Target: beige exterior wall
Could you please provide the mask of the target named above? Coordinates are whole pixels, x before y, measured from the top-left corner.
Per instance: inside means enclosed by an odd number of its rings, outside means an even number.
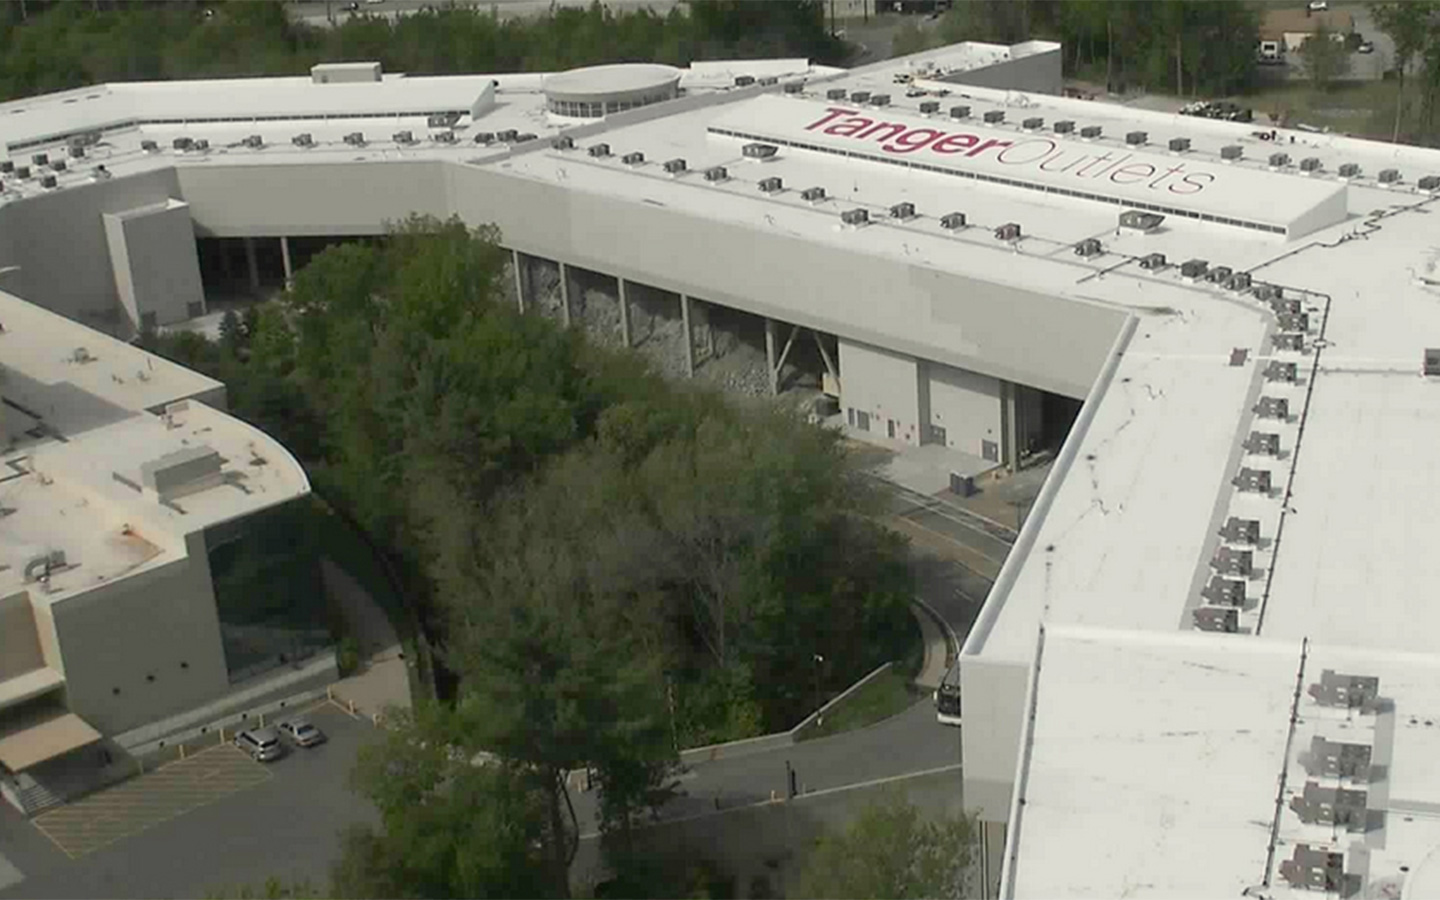
[[[206,309],[193,224],[186,204],[172,199],[168,203],[119,214],[105,213],[103,217],[119,299],[134,329],[141,329],[147,315],[153,316],[156,325],[170,325],[201,315]]]
[[[868,414],[868,432],[888,438],[888,422],[895,422],[894,439],[914,445],[920,443],[921,419],[916,360],[911,357],[841,339],[838,348],[842,388],[840,402],[848,421],[855,411]]]
[[[988,441],[996,446],[997,450],[1003,446],[1001,382],[995,378],[939,364],[929,364],[925,367],[927,380],[931,423],[945,429],[947,446],[977,456],[984,456],[983,443]]]
[[[0,599],[0,682],[43,667],[44,662],[28,592],[22,591]]]
[[[67,690],[70,708],[104,733],[115,734],[223,696],[229,685],[208,563],[201,533],[187,539],[188,557],[94,589],[78,597],[55,603],[54,612],[60,647],[65,657]]]
[[[53,614],[49,606],[43,602],[38,602],[34,596],[30,600],[35,623],[37,637],[45,665],[64,675],[63,657],[60,652]]]

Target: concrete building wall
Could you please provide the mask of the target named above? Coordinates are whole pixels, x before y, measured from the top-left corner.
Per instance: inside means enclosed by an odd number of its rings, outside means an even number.
[[[134,329],[142,328],[148,315],[157,326],[173,324],[204,314],[205,305],[193,225],[186,203],[171,199],[167,203],[119,213],[105,213],[103,217],[120,302]]]
[[[229,685],[207,557],[200,534],[187,539],[188,557],[92,590],[53,606],[60,647],[66,663],[67,694],[71,710],[108,735],[121,732],[214,699],[227,691]]]
[[[44,663],[28,592],[22,591],[0,599],[0,682],[43,667]]]
[[[857,427],[865,427],[872,433],[913,444],[920,443],[921,427],[921,400],[918,389],[917,362],[914,358],[842,339],[839,343],[839,367],[842,374],[840,404],[849,422]],[[894,423],[892,435],[889,423]]]
[[[1016,770],[1023,713],[1030,669],[1023,663],[994,661],[976,657],[962,657],[960,667],[961,688],[963,701],[962,758],[964,762],[964,796],[967,809],[976,810],[983,821],[1008,822]]]
[[[1062,93],[1063,82],[1061,49],[1057,47],[982,68],[956,73],[943,79],[954,83],[1006,90],[1058,95]]]
[[[984,442],[994,444],[997,451],[1003,446],[1002,385],[999,379],[931,362],[924,368],[928,384],[930,424],[944,428],[947,446],[977,456],[985,456]]]
[[[0,207],[0,234],[5,236],[3,265],[20,265],[20,270],[3,276],[5,289],[50,310],[109,333],[122,314],[102,215],[164,202],[178,194],[178,183],[173,168],[74,187]]]
[[[32,596],[30,600],[35,624],[36,633],[45,665],[64,675],[64,661],[59,648],[58,639],[53,615],[49,606]]]

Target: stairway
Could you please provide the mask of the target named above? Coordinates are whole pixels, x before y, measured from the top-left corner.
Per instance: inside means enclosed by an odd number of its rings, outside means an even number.
[[[46,809],[62,804],[65,800],[54,793],[48,788],[31,777],[22,773],[18,778],[20,785],[20,798],[24,813],[28,816],[34,816]]]

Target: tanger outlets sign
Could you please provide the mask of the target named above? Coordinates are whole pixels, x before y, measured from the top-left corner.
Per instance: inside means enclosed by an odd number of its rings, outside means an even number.
[[[1197,195],[1217,179],[1214,174],[1189,169],[1181,162],[1168,167],[1143,161],[1130,154],[1117,151],[1095,153],[1076,147],[1062,147],[1057,141],[1042,137],[1005,140],[964,132],[950,132],[857,116],[858,110],[827,106],[826,114],[806,127],[806,131],[815,131],[831,136],[875,143],[885,153],[904,155],[923,153],[1012,167],[1016,170],[1037,169],[1043,172],[1096,182],[1138,187],[1178,195]]]

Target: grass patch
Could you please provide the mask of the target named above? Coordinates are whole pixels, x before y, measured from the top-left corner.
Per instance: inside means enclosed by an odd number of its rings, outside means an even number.
[[[924,654],[924,639],[919,624],[912,614],[907,636],[906,651],[901,660],[827,711],[822,720],[811,724],[795,736],[800,741],[814,739],[865,727],[902,712],[923,695],[913,682],[923,664]]]
[[[1289,82],[1259,89],[1249,94],[1231,98],[1235,102],[1255,110],[1255,126],[1264,127],[1271,124],[1271,114],[1287,115],[1290,126],[1300,123],[1330,129],[1335,133],[1388,137],[1392,128],[1397,88],[1395,80],[1380,81],[1342,82],[1325,91],[1319,91],[1307,82]]]

